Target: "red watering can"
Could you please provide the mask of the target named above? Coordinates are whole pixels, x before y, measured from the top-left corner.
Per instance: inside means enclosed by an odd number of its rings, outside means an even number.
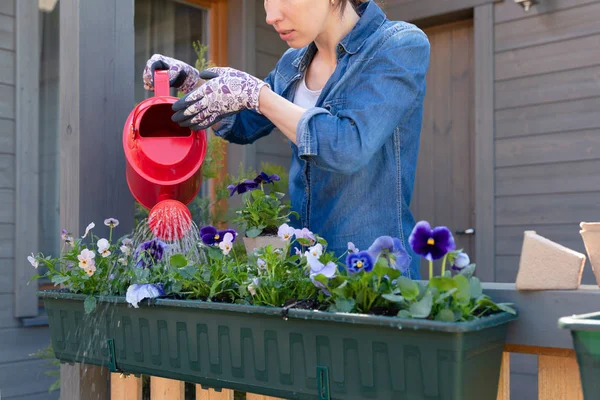
[[[150,210],[148,223],[154,235],[164,240],[174,240],[179,239],[188,232],[191,226],[191,214],[186,205],[194,199],[200,188],[202,179],[201,168],[206,153],[207,143],[205,130],[193,131],[179,125],[171,120],[173,113],[171,107],[179,98],[170,96],[168,71],[156,71],[154,76],[155,96],[144,100],[128,115],[123,132],[123,144],[126,160],[126,177],[129,188],[135,199],[142,205]]]

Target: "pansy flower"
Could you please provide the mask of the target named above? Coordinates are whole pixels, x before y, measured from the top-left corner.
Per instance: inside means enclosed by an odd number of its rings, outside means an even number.
[[[208,225],[200,229],[200,235],[203,243],[210,246],[217,245],[223,241],[223,239],[227,233],[231,234],[233,238],[231,242],[233,243],[237,235],[235,231],[231,229],[222,230],[218,230],[213,226]]]
[[[456,255],[453,262],[452,269],[452,270],[456,271],[460,271],[470,265],[470,259],[467,253],[461,252]]]
[[[153,239],[146,242],[141,243],[136,250],[134,257],[137,260],[136,267],[141,268],[148,268],[153,266],[157,262],[162,260],[165,251],[167,246],[165,243],[157,239]]]
[[[295,233],[295,229],[284,223],[278,229],[278,235],[282,240],[289,241]]]
[[[257,184],[264,183],[266,184],[273,183],[280,180],[280,178],[277,174],[267,175],[265,172],[261,172],[254,180]]]
[[[230,197],[234,195],[237,191],[238,194],[243,194],[243,193],[257,189],[259,187],[259,183],[258,183],[253,180],[245,180],[235,185],[231,185],[227,186],[227,189],[230,190]]]
[[[130,304],[135,308],[139,308],[139,302],[147,298],[149,299],[165,295],[164,289],[164,285],[160,283],[158,284],[133,284],[128,287],[126,294],[126,301]]]
[[[421,221],[416,224],[409,238],[409,243],[414,252],[430,261],[440,259],[445,256],[448,252],[455,250],[455,242],[451,233],[447,227],[443,226],[437,227],[433,229],[427,221]]]
[[[230,232],[226,232],[224,236],[222,241],[218,244],[221,250],[224,255],[228,255],[231,250],[232,250],[233,246],[232,244],[233,240],[233,236]]]
[[[114,228],[118,226],[119,225],[119,221],[117,219],[113,218],[109,218],[104,220],[104,225],[110,227],[110,228]]]
[[[388,261],[390,267],[400,271],[403,273],[409,269],[411,258],[406,251],[400,240],[400,239],[389,236],[379,236],[368,249],[367,251],[374,260],[383,252],[385,257]]]
[[[351,253],[347,255],[346,260],[346,264],[348,272],[353,273],[357,273],[361,271],[369,272],[373,270],[374,266],[374,262],[373,258],[369,252],[365,251],[361,251],[357,253]]]

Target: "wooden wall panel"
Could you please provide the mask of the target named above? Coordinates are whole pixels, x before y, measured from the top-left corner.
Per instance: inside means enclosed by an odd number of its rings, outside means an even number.
[[[582,221],[600,221],[600,209],[598,205],[599,192],[592,192],[578,193],[568,193],[541,195],[528,195],[496,197],[496,226],[500,226],[540,224],[559,224],[578,223]]]
[[[496,25],[495,33],[496,41],[496,51],[501,51],[543,44],[553,41],[558,41],[600,33],[600,25],[597,20],[600,13],[600,2],[595,2],[584,6],[571,8],[547,14],[542,14],[529,18],[517,20]]]
[[[530,136],[508,138],[496,141],[495,150],[496,166],[501,167],[549,163],[556,163],[573,161],[594,160],[600,158],[600,132],[596,130],[581,130],[583,131],[563,132]]]
[[[495,18],[496,23],[529,18],[536,15],[545,14],[561,10],[598,2],[598,0],[543,0],[538,4],[531,8],[528,12],[524,12],[523,8],[513,1],[504,1],[496,3]]]
[[[537,46],[505,51],[495,55],[495,79],[501,80],[524,77],[553,72],[562,71],[585,67],[596,66],[600,64],[600,52],[596,51],[600,48],[600,33],[588,36],[575,38],[557,42],[552,42]]]
[[[11,50],[15,50],[15,20],[14,16],[0,14],[0,49]]]
[[[565,101],[600,96],[600,66],[595,66],[549,73],[497,82],[495,86],[496,109],[514,108],[531,105]],[[596,57],[600,63],[600,53],[595,50]]]
[[[600,98],[591,98],[546,104],[496,111],[496,138],[517,137],[529,135],[591,129],[600,129],[600,120],[598,110],[600,110]]]
[[[500,168],[496,170],[496,196],[539,194],[545,194],[573,192],[594,192],[600,190],[600,159],[592,160],[522,166]]]

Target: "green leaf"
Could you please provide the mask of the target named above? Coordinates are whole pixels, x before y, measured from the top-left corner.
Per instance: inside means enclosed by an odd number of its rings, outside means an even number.
[[[443,277],[434,277],[429,280],[429,285],[434,287],[436,288],[441,292],[445,292],[457,287],[456,281],[451,278]]]
[[[321,283],[327,287],[329,283],[329,279],[324,275],[323,274],[319,274],[314,277],[314,279],[317,281]]]
[[[186,266],[182,268],[179,268],[177,271],[181,276],[183,279],[188,280],[193,279],[197,270],[197,268],[193,266],[189,265],[191,266]]]
[[[355,300],[353,299],[338,298],[335,302],[336,309],[340,312],[347,313],[351,313],[353,310],[355,306]]]
[[[398,278],[397,283],[403,297],[408,300],[412,300],[416,299],[420,292],[419,285],[413,281],[409,278],[402,276]]]
[[[499,303],[497,304],[496,304],[499,309],[508,313],[515,315],[517,314],[516,310],[512,307],[510,306],[513,304],[507,303]]]
[[[384,259],[380,258],[375,265],[373,270],[374,274],[381,278],[387,275],[392,281],[397,278],[401,275],[400,271],[394,269],[389,267],[387,263]]]
[[[423,298],[419,301],[410,305],[409,312],[413,318],[419,318],[423,319],[428,317],[431,312],[433,300],[430,292],[426,292]]]
[[[435,302],[436,304],[440,304],[450,297],[459,289],[456,288],[454,288],[450,290],[443,293],[437,298]]]
[[[253,238],[258,236],[262,233],[262,229],[260,229],[256,227],[253,227],[246,231],[246,236],[249,238]]]
[[[40,279],[41,277],[41,275],[37,274],[33,276],[28,282],[28,284],[37,279]]]
[[[470,265],[466,267],[461,271],[460,271],[459,275],[465,276],[468,279],[472,277],[476,268],[476,265],[474,264],[470,264]]]
[[[304,238],[298,238],[296,239],[299,244],[303,246],[310,246],[311,244],[311,243],[310,239]]]
[[[175,268],[185,267],[188,265],[188,261],[184,255],[180,254],[175,254],[170,257],[170,265]]]
[[[382,297],[387,300],[393,303],[404,303],[405,301],[404,297],[400,296],[401,295],[387,294],[383,294]]]
[[[56,285],[58,285],[68,281],[70,278],[70,276],[66,276],[56,275],[51,278],[52,282]]]
[[[482,307],[495,307],[496,305],[488,296],[482,295],[484,296],[480,296],[476,301],[476,304]]]
[[[457,275],[453,278],[458,289],[453,296],[458,303],[463,305],[468,303],[471,297],[470,292],[469,282],[467,278],[463,275]]]
[[[332,290],[332,293],[343,298],[348,297],[350,297],[351,291],[350,287],[348,285],[348,281],[344,281],[343,283],[336,288]]]
[[[481,284],[480,280],[476,277],[472,277],[469,281],[470,290],[472,299],[476,299],[480,297],[483,293],[482,285]]]
[[[91,295],[85,298],[84,305],[85,314],[89,314],[95,310],[97,303],[97,299],[93,296]]]
[[[221,260],[223,259],[223,255],[222,251],[217,247],[211,246],[207,248],[208,257],[214,260]]]
[[[448,322],[454,322],[455,320],[455,316],[453,311],[449,309],[442,309],[437,315],[435,319],[435,320],[439,321]]]
[[[411,315],[409,311],[407,310],[400,310],[397,315],[398,317],[403,318],[411,318]]]

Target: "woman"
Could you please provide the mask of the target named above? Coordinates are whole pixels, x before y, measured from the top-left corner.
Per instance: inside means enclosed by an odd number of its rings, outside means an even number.
[[[233,143],[248,144],[268,134],[276,127],[290,140],[293,153],[290,169],[289,186],[292,208],[300,214],[300,221],[294,222],[318,233],[328,241],[330,249],[341,255],[352,241],[358,249],[366,249],[377,236],[386,235],[399,238],[411,257],[409,275],[419,279],[419,260],[408,247],[408,237],[415,223],[409,207],[414,184],[429,56],[429,43],[424,33],[413,25],[403,22],[390,22],[374,1],[354,0],[265,0],[266,20],[290,47],[264,81],[233,68],[212,68],[201,73],[183,62],[156,54],[148,61],[144,74],[145,87],[152,90],[152,72],[156,69],[169,69],[171,85],[189,94],[175,103],[173,120],[193,129],[213,128],[215,134]]]

